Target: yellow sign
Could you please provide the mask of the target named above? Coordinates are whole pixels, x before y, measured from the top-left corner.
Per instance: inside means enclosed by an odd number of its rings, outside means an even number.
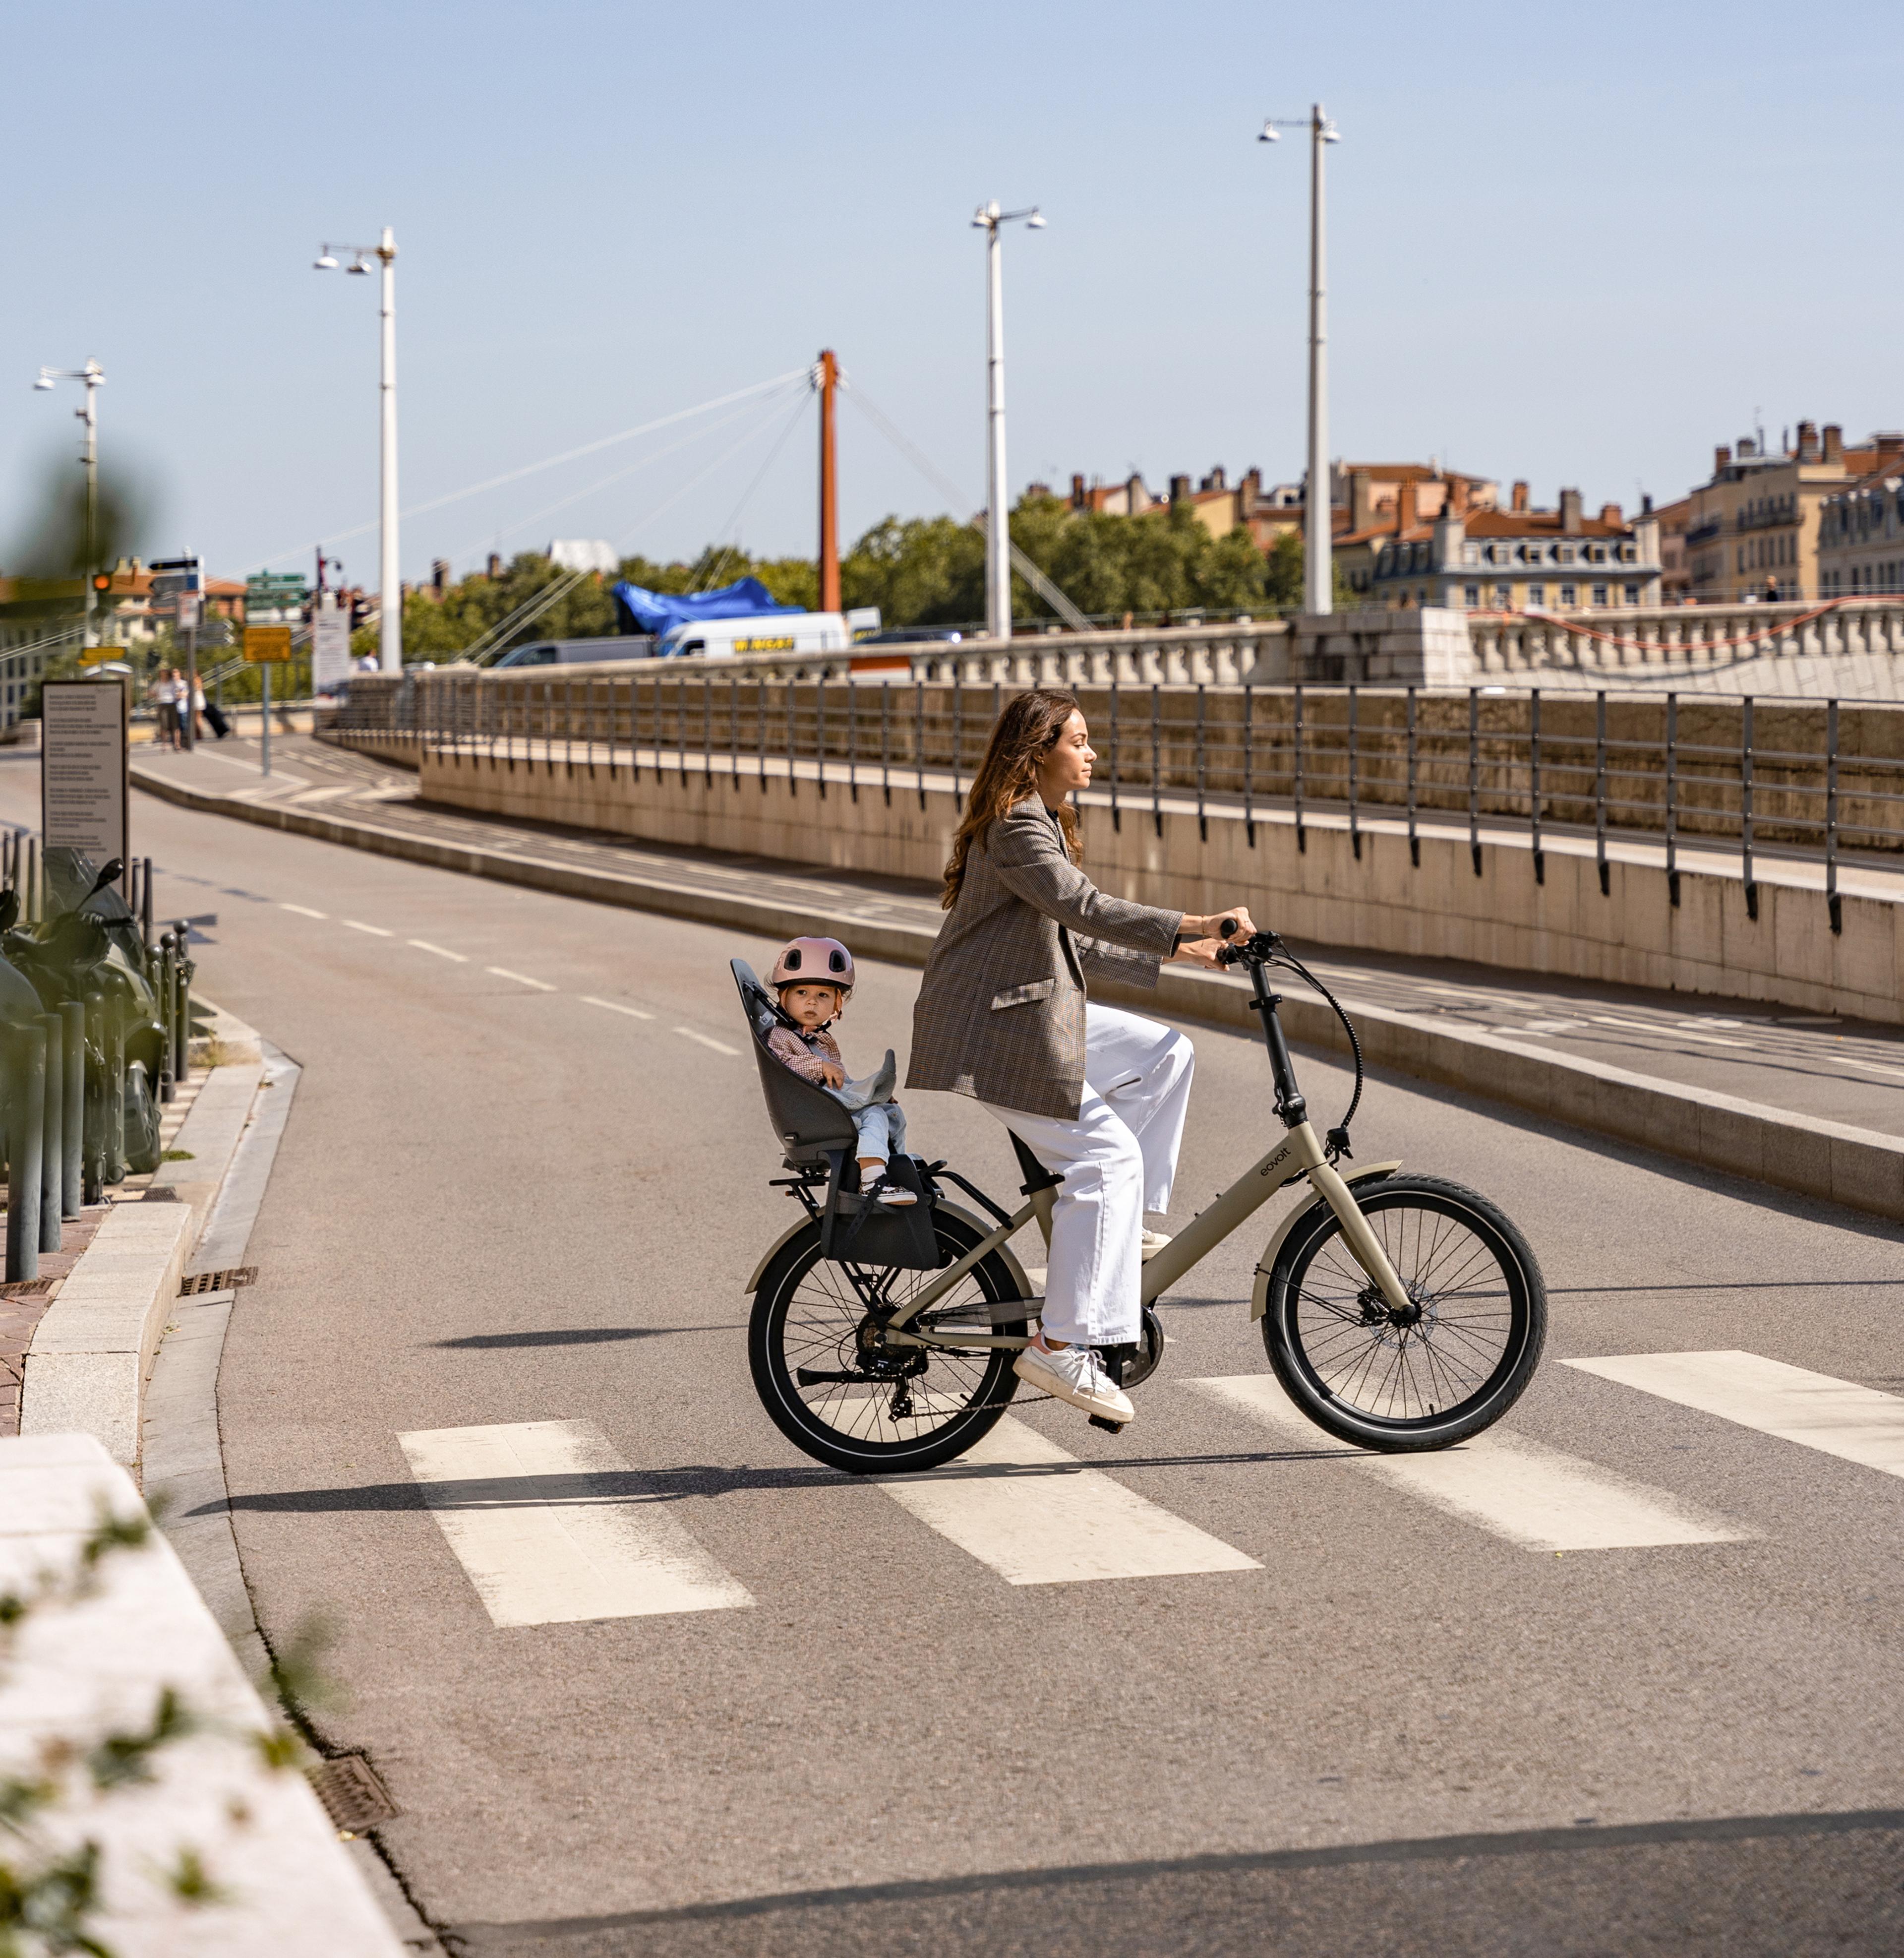
[[[736,654],[794,650],[795,639],[789,635],[774,637],[755,637],[738,638],[732,642],[732,649]]]
[[[245,660],[252,663],[289,661],[292,657],[292,628],[287,625],[247,626],[244,629],[243,648]]]

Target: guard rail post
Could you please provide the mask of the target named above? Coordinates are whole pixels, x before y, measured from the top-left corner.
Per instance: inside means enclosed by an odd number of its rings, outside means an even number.
[[[103,1181],[110,1187],[123,1183],[127,1171],[125,1136],[125,1030],[119,1015],[106,1004],[102,1015],[105,1041],[105,1102]]]
[[[928,805],[925,776],[926,762],[925,736],[924,681],[915,674],[915,725],[914,761],[919,808],[922,813]]]
[[[826,744],[825,673],[823,666],[816,676],[816,768],[820,800],[827,800],[827,787],[826,772]]]
[[[81,1002],[67,1001],[59,1009],[64,1024],[62,1117],[62,1212],[65,1218],[78,1218],[84,1208],[85,1104],[86,1101],[86,1008]]]
[[[12,1030],[8,1057],[12,1081],[7,1112],[8,1200],[5,1258],[7,1282],[14,1284],[38,1277],[45,1088],[46,1038],[43,1027],[31,1021]]]
[[[83,1195],[86,1205],[96,1205],[105,1201],[106,1091],[104,1068],[106,1051],[104,996],[95,991],[85,1001],[85,1038],[89,1054],[100,1057],[98,1062],[87,1068],[84,1101],[85,1123],[84,1130],[85,1167]]]
[[[1242,800],[1247,844],[1252,849],[1256,847],[1256,832],[1253,804],[1253,686],[1246,680],[1242,689],[1241,744]]]
[[[1478,774],[1479,758],[1479,687],[1469,689],[1467,775],[1469,844],[1473,873],[1479,878],[1482,873],[1482,848],[1479,835]]]
[[[1118,795],[1119,748],[1118,701],[1118,683],[1114,672],[1109,683],[1109,701],[1110,766],[1109,770],[1109,806],[1114,832],[1121,833],[1121,811]]]
[[[1825,822],[1826,890],[1831,932],[1836,936],[1842,932],[1842,903],[1838,889],[1838,802],[1839,702],[1835,697],[1827,702],[1827,778]]]
[[[39,1190],[38,1249],[43,1253],[57,1253],[62,1249],[62,1167],[64,1155],[64,1111],[63,1018],[55,1012],[39,1016],[44,1043],[42,1142]]]
[[[1530,743],[1530,839],[1536,884],[1544,885],[1544,860],[1541,832],[1541,749],[1540,689],[1530,689],[1529,739]]]
[[[1353,857],[1359,862],[1362,854],[1362,840],[1358,818],[1358,711],[1357,686],[1351,683],[1347,688],[1347,787],[1349,828]]]
[[[881,686],[881,752],[883,797],[885,805],[890,807],[891,800],[890,730],[891,688],[890,683],[883,683]]]
[[[1195,771],[1197,817],[1200,840],[1205,842],[1209,839],[1206,808],[1206,688],[1203,682],[1197,684],[1197,712],[1195,738]]]
[[[1606,803],[1607,695],[1603,689],[1596,693],[1596,747],[1594,797],[1596,867],[1602,896],[1610,896],[1610,873],[1606,844]]]
[[[1306,852],[1306,835],[1304,821],[1304,704],[1302,685],[1298,682],[1294,686],[1292,710],[1293,749],[1292,800],[1295,838],[1299,854]]]
[[[1759,914],[1759,901],[1753,865],[1754,782],[1754,699],[1749,695],[1743,699],[1741,714],[1741,874],[1748,918],[1756,922]]]
[[[1153,827],[1156,835],[1161,839],[1162,831],[1161,813],[1161,790],[1162,774],[1161,750],[1160,686],[1154,682],[1151,688],[1151,778]]]
[[[1665,697],[1666,721],[1665,798],[1665,864],[1670,905],[1677,908],[1681,902],[1680,879],[1676,860],[1676,834],[1678,807],[1677,752],[1678,694],[1669,692]]]
[[[1420,849],[1417,827],[1418,763],[1417,688],[1410,685],[1406,689],[1406,781],[1407,832],[1412,867],[1419,869]]]

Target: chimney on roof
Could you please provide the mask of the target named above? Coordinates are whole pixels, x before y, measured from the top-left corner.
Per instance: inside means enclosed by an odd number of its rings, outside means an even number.
[[[1729,445],[1719,445],[1715,450],[1714,477],[1719,477],[1728,467],[1732,461],[1732,452]]]
[[[1560,493],[1560,530],[1563,535],[1579,535],[1583,528],[1583,501],[1580,492],[1577,489],[1562,488]]]
[[[486,561],[486,571],[488,577],[492,580],[500,579],[503,574],[503,562],[499,553],[492,552],[489,553]]]
[[[1173,502],[1188,498],[1190,494],[1191,479],[1188,474],[1176,474],[1169,477],[1169,499]]]
[[[1359,533],[1371,527],[1374,519],[1374,504],[1372,479],[1368,470],[1358,469],[1352,472],[1350,477],[1350,532]]]
[[[1603,505],[1600,514],[1600,521],[1611,528],[1619,528],[1625,527],[1621,505],[1616,502],[1609,502]]]
[[[1222,491],[1227,487],[1225,469],[1222,465],[1216,465],[1201,481],[1199,489],[1203,491]]]
[[[1526,480],[1517,480],[1512,484],[1511,497],[1511,509],[1513,513],[1523,514],[1528,512],[1529,506],[1529,485]]]
[[[1260,497],[1261,491],[1261,472],[1259,466],[1252,466],[1241,477],[1239,486],[1245,493],[1248,504],[1253,504]]]
[[[1080,472],[1074,472],[1071,483],[1071,506],[1074,511],[1084,509],[1086,501],[1086,493],[1084,475]]]
[[[1820,459],[1817,426],[1814,422],[1802,421],[1798,424],[1798,459],[1801,463],[1814,463]]]
[[[1446,500],[1443,508],[1443,517],[1464,518],[1469,507],[1470,492],[1469,480],[1464,476],[1456,475],[1450,478]]]
[[[438,559],[433,561],[432,566],[431,588],[439,598],[448,588],[451,567],[448,559]]]
[[[1842,426],[1836,424],[1826,424],[1823,429],[1823,460],[1828,463],[1842,463],[1844,458],[1844,447]]]
[[[1879,431],[1873,433],[1869,445],[1874,448],[1880,461],[1887,461],[1904,451],[1904,433]]]
[[[1399,484],[1396,500],[1396,535],[1402,536],[1416,528],[1419,521],[1418,484],[1415,480],[1411,477]]]
[[[1640,514],[1643,518],[1651,515],[1653,511],[1653,499],[1650,493],[1646,493],[1643,494]]]

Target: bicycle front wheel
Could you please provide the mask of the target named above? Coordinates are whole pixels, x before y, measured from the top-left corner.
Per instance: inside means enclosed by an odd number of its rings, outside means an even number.
[[[1358,1190],[1357,1201],[1409,1297],[1408,1312],[1394,1311],[1350,1252],[1333,1212],[1320,1203],[1303,1216],[1283,1247],[1270,1275],[1263,1331],[1270,1361],[1286,1392],[1309,1419],[1336,1437],[1377,1452],[1410,1452],[1448,1447],[1492,1425],[1514,1404],[1532,1376],[1544,1341],[1547,1313],[1543,1279],[1530,1247],[1504,1214],[1477,1193],[1434,1177],[1396,1174]]]
[[[1014,1351],[1005,1348],[928,1348],[884,1344],[881,1326],[938,1275],[932,1272],[847,1265],[821,1258],[818,1222],[792,1237],[760,1282],[749,1327],[749,1357],[755,1386],[766,1410],[783,1434],[814,1459],[852,1473],[894,1473],[935,1467],[962,1455],[995,1424],[1015,1392]],[[994,1323],[991,1305],[1020,1296],[1007,1260],[995,1252],[982,1259],[922,1317],[921,1323],[959,1332],[1025,1336],[1023,1317]],[[981,1240],[977,1229],[936,1207],[935,1227],[944,1263],[952,1263]]]

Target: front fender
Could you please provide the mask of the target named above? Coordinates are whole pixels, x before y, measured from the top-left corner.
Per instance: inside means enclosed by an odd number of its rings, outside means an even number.
[[[1281,1221],[1256,1268],[1251,1315],[1252,1320],[1260,1320],[1267,1314],[1269,1282],[1281,1249],[1298,1221],[1317,1209],[1326,1207],[1320,1195],[1312,1194],[1308,1201],[1294,1203]],[[1368,1166],[1343,1179],[1350,1187],[1387,1176],[1403,1165],[1400,1159]]]

